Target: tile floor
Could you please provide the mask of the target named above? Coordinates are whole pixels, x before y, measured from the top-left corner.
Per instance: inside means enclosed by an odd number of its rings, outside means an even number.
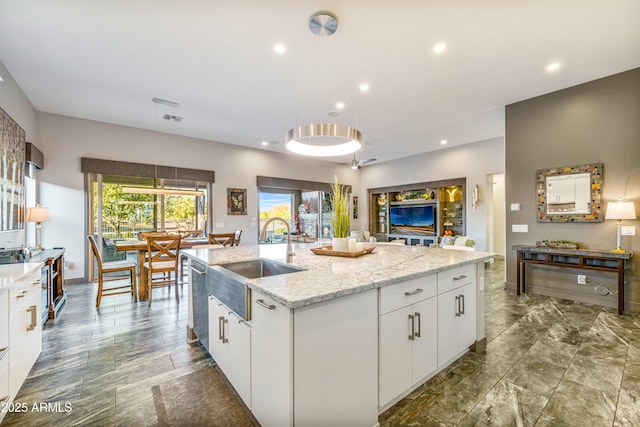
[[[486,270],[486,330],[489,348],[482,354],[469,353],[380,416],[381,426],[468,426],[472,425],[519,426],[573,425],[622,426],[640,425],[640,316],[617,316],[613,310],[539,296],[517,295],[503,289],[504,262],[497,261]],[[15,400],[30,404],[44,402],[58,404],[59,411],[8,413],[1,426],[56,426],[89,425],[101,426],[158,425],[152,389],[214,364],[200,345],[186,344],[187,288],[182,289],[180,304],[167,289],[154,292],[154,303],[150,309],[143,303],[134,304],[127,295],[104,298],[99,311],[94,308],[95,284],[67,286],[69,299],[58,320],[46,323],[43,340],[43,351]],[[207,392],[200,387],[192,393]],[[65,412],[65,403],[70,405],[70,412]]]

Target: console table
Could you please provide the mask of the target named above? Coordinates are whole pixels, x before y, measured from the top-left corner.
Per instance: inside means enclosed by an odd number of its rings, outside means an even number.
[[[624,308],[624,281],[625,261],[632,257],[632,252],[617,253],[606,250],[564,249],[560,249],[545,247],[537,247],[533,245],[515,245],[511,248],[517,251],[517,295],[526,291],[526,263],[591,270],[607,271],[617,273],[618,283],[618,314],[622,315]]]

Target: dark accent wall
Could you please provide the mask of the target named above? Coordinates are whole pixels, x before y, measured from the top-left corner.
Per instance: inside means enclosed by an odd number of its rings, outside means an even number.
[[[622,197],[635,203],[636,214],[640,216],[640,68],[638,68],[577,86],[506,106],[506,138],[505,142],[506,172],[506,286],[515,290],[516,276],[516,253],[511,249],[514,244],[535,244],[535,240],[562,239],[577,241],[582,248],[599,249],[610,249],[616,246],[616,223],[610,219],[600,223],[536,223],[536,204],[535,173],[538,169],[596,163],[604,163],[603,206],[606,211],[606,203]],[[617,291],[615,276],[607,273],[597,274],[576,269],[561,269],[536,266],[528,268],[527,284],[531,292],[614,307],[617,300],[616,295],[600,296],[594,292],[594,285],[606,286],[613,292]],[[636,236],[622,236],[622,247],[638,253],[627,263],[626,310],[640,312],[640,220],[629,220],[622,223],[636,226]],[[512,224],[528,224],[528,233],[512,233]],[[586,285],[577,285],[577,274],[586,274],[593,281]],[[520,211],[511,212],[510,206],[515,203],[522,205]]]

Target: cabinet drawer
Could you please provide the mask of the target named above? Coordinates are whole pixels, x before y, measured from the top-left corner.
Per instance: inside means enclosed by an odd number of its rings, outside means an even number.
[[[435,274],[426,276],[387,286],[380,289],[380,302],[379,313],[384,314],[426,299],[436,295],[437,285],[437,279]]]
[[[441,294],[473,282],[475,281],[475,264],[470,264],[464,266],[438,273],[438,294]]]
[[[26,275],[19,280],[15,282],[9,291],[9,308],[11,312],[23,305],[24,301],[31,298],[34,293],[41,294],[41,275],[40,268]]]

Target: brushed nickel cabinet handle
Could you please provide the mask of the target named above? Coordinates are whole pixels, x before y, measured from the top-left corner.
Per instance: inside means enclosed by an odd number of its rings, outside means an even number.
[[[223,332],[223,322],[224,318],[225,317],[221,316],[219,318],[219,325],[218,323],[219,329],[219,339],[222,341],[224,337]]]
[[[275,310],[276,306],[272,304],[266,304],[263,299],[258,299],[257,301],[256,299],[256,304],[265,308],[269,310]]]
[[[27,308],[27,312],[31,314],[31,319],[27,327],[26,331],[32,331],[36,329],[37,323],[36,311],[37,307],[35,306],[31,306]]]
[[[414,316],[411,314],[409,314],[408,317],[411,323],[411,332],[408,338],[410,339],[408,340],[414,340],[415,334],[415,327]]]
[[[412,291],[407,291],[403,294],[406,296],[409,296],[417,294],[423,292],[423,289],[419,288],[416,289]]]
[[[465,275],[459,275],[461,276],[457,276],[452,279],[455,281],[462,280],[468,277]]]
[[[456,307],[455,312],[455,316],[458,317],[460,316],[460,296],[458,295],[459,296],[455,296],[455,301]]]
[[[17,293],[16,298],[22,298],[26,296],[28,292],[27,290],[25,290],[21,291],[18,295]]]
[[[460,314],[463,315],[465,314],[465,298],[464,294],[462,294],[460,295],[461,305],[462,307],[460,311]]]
[[[417,319],[418,326],[417,330],[414,334],[415,337],[420,337],[421,335],[421,316],[419,312],[415,312],[414,317],[415,315],[415,319]]]
[[[32,285],[37,285],[41,284],[41,280],[39,279],[35,279],[32,281]]]
[[[222,342],[224,343],[226,343],[230,340],[226,337],[225,330],[225,325],[228,324],[228,319],[224,318],[223,317],[222,328]]]
[[[205,275],[206,273],[206,271],[200,271],[200,270],[196,268],[191,265],[188,265],[189,268],[193,271],[200,275]]]

